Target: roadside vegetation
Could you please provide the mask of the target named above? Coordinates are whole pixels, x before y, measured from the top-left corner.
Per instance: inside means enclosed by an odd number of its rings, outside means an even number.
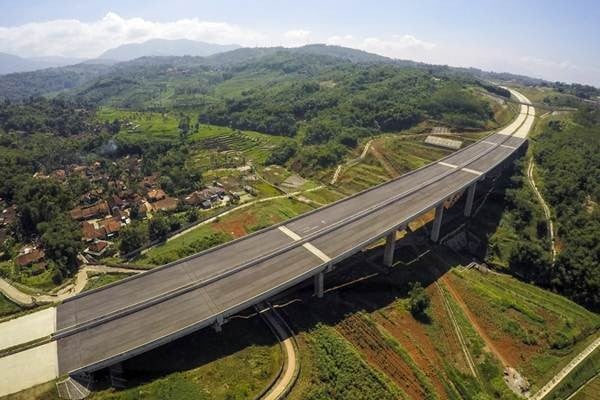
[[[593,390],[598,389],[598,377],[600,373],[600,350],[597,349],[559,384],[545,399],[550,400],[560,400],[568,397],[584,385],[587,385],[578,396],[573,397],[573,399],[585,399],[586,393],[590,396],[594,396],[598,394],[598,392]]]
[[[11,301],[2,294],[0,292],[0,317],[3,317],[12,314],[16,313],[22,310],[23,309],[16,304]]]
[[[600,209],[598,205],[600,193],[600,176],[599,143],[596,138],[600,132],[600,122],[599,111],[592,108],[584,107],[572,115],[551,116],[538,121],[530,149],[537,166],[536,180],[544,197],[549,204],[555,219],[558,255],[555,263],[552,263],[547,229],[543,211],[526,180],[526,159],[517,163],[514,176],[505,175],[500,185],[503,191],[490,198],[491,203],[482,210],[483,221],[499,221],[497,227],[493,227],[487,250],[486,261],[496,266],[504,268],[523,279],[563,294],[597,312],[600,305],[600,261],[598,254],[600,231]],[[491,228],[483,225],[471,227],[475,231]]]
[[[111,283],[115,282],[130,276],[130,274],[120,273],[103,273],[90,276],[86,285],[83,290],[83,292],[104,286]]]

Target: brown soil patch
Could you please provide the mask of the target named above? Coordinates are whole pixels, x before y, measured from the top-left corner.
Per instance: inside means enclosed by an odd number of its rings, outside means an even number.
[[[409,313],[400,311],[391,307],[385,311],[385,315],[377,314],[375,320],[391,334],[404,348],[418,367],[432,383],[439,398],[444,399],[448,398],[442,381],[439,374],[442,362],[437,351],[423,325],[412,317]],[[452,333],[450,331],[444,340],[457,342],[454,345],[450,344],[449,348],[456,347],[456,356],[461,357],[460,347]],[[431,295],[432,303],[431,309],[439,309],[439,307],[443,307],[438,296],[437,303]],[[429,290],[432,295],[436,292]]]
[[[382,154],[380,149],[381,143],[377,141],[374,141],[371,146],[370,150],[373,155],[380,163],[386,171],[391,177],[396,177],[401,174],[391,165],[383,154]]]
[[[228,219],[226,218],[214,224],[215,229],[221,230],[225,233],[232,235],[234,238],[238,238],[244,236],[248,233],[246,228],[255,224],[256,224],[256,218],[253,214],[249,213],[244,213],[236,217]]]
[[[489,332],[498,332],[498,329],[491,320],[493,317],[489,311],[489,305],[479,305],[477,299],[469,294],[469,290],[461,290],[461,295],[454,285],[460,285],[451,278],[449,273],[441,278],[447,289],[484,342],[488,350],[493,353],[504,366],[517,366],[525,359],[527,359],[535,353],[535,348],[524,344],[516,339],[511,339],[505,334],[494,335],[498,338],[492,338]]]
[[[385,340],[375,326],[368,324],[359,314],[355,314],[340,322],[335,328],[361,352],[366,360],[383,372],[391,379],[411,398],[424,398],[426,394],[424,390],[419,383],[413,371]]]

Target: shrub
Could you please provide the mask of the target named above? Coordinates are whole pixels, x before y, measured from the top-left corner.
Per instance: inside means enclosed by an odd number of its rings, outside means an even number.
[[[409,292],[409,301],[408,308],[413,316],[419,317],[424,315],[427,309],[430,304],[430,298],[422,286],[420,282],[416,282],[411,285],[411,289]]]

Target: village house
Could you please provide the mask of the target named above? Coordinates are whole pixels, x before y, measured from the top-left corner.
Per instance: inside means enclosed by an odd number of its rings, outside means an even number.
[[[16,207],[17,206],[13,205],[12,206],[5,209],[0,213],[0,226],[10,225],[16,222]]]
[[[166,197],[164,198],[153,203],[152,202],[152,207],[155,211],[156,210],[168,211],[176,209],[179,201],[177,198],[170,197]]]
[[[44,260],[45,254],[43,250],[35,247],[27,246],[22,249],[18,255],[15,260],[16,265],[22,267],[32,265],[40,262]]]
[[[161,189],[152,189],[150,190],[149,190],[146,197],[151,202],[157,202],[157,201],[165,199],[168,195]]]
[[[88,247],[83,252],[94,257],[102,257],[109,249],[112,245],[112,242],[102,240],[98,240],[91,243],[90,243]]]
[[[149,176],[145,176],[142,180],[141,185],[148,189],[151,188],[158,186],[158,173],[157,175],[156,173]]]
[[[99,239],[111,238],[116,236],[123,226],[124,224],[122,221],[120,216],[113,216],[115,217],[110,217],[97,221],[85,221],[81,223],[82,237],[84,241],[89,242]]]
[[[71,218],[81,221],[82,220],[86,220],[97,217],[102,217],[110,214],[110,210],[107,201],[101,201],[93,205],[82,207],[77,207],[69,211]]]
[[[216,187],[212,186],[199,191],[195,191],[184,198],[184,203],[188,205],[195,206],[200,206],[204,208],[210,208],[212,204],[225,196],[226,192],[222,187]]]

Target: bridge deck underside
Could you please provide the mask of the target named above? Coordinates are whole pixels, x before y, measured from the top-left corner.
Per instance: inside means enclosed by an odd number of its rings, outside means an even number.
[[[326,266],[326,262],[303,246],[293,247],[221,279],[212,279],[218,275],[236,268],[248,261],[293,244],[294,240],[277,228],[272,228],[185,260],[72,299],[59,306],[57,312],[57,330],[65,329],[151,299],[177,288],[211,279],[211,282],[145,308],[62,338],[58,339],[59,369],[60,374],[70,373],[87,368],[93,369],[118,358],[132,355],[171,339],[175,336],[212,324],[218,315],[235,312],[305,279]],[[376,188],[289,222],[284,226],[299,236],[306,237],[339,223],[398,195],[398,199],[330,232],[311,238],[310,243],[334,261],[351,253],[368,243],[416,217],[481,178],[480,174],[491,170],[516,150],[509,147],[480,142],[458,152],[443,160],[445,164],[435,163]],[[515,139],[505,134],[497,133],[485,139],[496,144],[507,139],[516,148],[526,139]],[[476,158],[487,152],[484,157]]]

